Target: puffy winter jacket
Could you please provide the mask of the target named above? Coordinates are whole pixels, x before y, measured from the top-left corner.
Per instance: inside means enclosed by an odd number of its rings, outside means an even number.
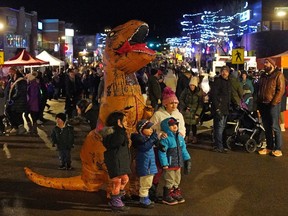
[[[155,160],[155,155],[153,147],[158,141],[157,135],[158,134],[154,133],[149,137],[147,137],[141,134],[137,133],[133,133],[132,135],[131,133],[131,139],[133,148],[136,149],[136,171],[138,176],[144,176],[148,175],[155,174],[158,172]]]
[[[168,121],[172,118],[167,118],[161,122],[161,129],[169,136],[166,138],[161,140],[161,144],[165,147],[166,151],[165,152],[159,151],[161,150],[158,151],[159,159],[161,166],[168,166],[169,168],[178,167],[183,167],[183,162],[190,159],[191,158],[189,153],[187,150],[185,142],[183,137],[179,135],[179,133],[174,134],[169,128]]]

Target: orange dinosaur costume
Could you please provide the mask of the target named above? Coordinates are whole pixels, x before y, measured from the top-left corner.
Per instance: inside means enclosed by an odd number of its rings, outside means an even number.
[[[145,106],[143,97],[135,73],[154,59],[156,55],[154,51],[147,48],[144,40],[148,33],[149,29],[147,24],[141,21],[135,20],[131,20],[124,24],[116,27],[107,35],[106,44],[104,55],[104,94],[101,99],[101,103],[98,121],[96,129],[90,132],[87,136],[82,147],[80,155],[82,163],[82,172],[80,176],[65,178],[59,178],[47,177],[38,174],[26,167],[24,169],[27,176],[30,180],[39,185],[52,188],[65,190],[98,191],[104,183],[108,183],[109,179],[104,161],[104,153],[105,149],[102,143],[102,138],[98,132],[103,128],[107,116],[112,112],[116,110],[124,110],[128,107],[130,108],[126,112],[129,128],[128,133],[135,132],[136,122],[143,118]]]

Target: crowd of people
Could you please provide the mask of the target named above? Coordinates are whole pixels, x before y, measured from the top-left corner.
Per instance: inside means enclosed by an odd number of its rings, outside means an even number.
[[[219,153],[227,153],[224,134],[228,116],[233,111],[239,109],[245,109],[261,120],[265,130],[267,146],[257,152],[261,155],[271,154],[276,157],[282,156],[282,140],[281,131],[285,131],[283,113],[286,109],[286,92],[287,82],[283,74],[277,67],[273,59],[266,58],[263,71],[238,71],[225,65],[213,78],[207,71],[193,72],[187,61],[178,64],[167,61],[155,61],[140,70],[136,74],[143,95],[147,95],[145,104],[153,106],[154,112],[151,118],[140,120],[137,125],[137,131],[128,138],[126,131],[127,122],[124,112],[112,112],[107,119],[106,126],[102,131],[103,143],[107,150],[104,157],[113,186],[110,204],[115,209],[125,209],[125,205],[120,198],[125,194],[124,189],[129,180],[131,155],[128,148],[129,144],[128,140],[132,139],[132,147],[138,152],[136,160],[137,173],[140,178],[140,204],[144,207],[153,207],[153,201],[157,201],[157,189],[162,175],[165,181],[165,185],[163,189],[163,204],[172,205],[185,202],[179,186],[181,178],[181,167],[189,168],[190,156],[185,145],[200,143],[196,134],[198,128],[204,121],[213,120],[213,151]],[[81,116],[89,123],[91,130],[95,129],[99,110],[99,105],[103,91],[103,67],[99,63],[96,67],[70,68],[64,71],[32,71],[26,74],[14,67],[10,67],[7,81],[0,80],[0,135],[26,134],[37,135],[37,126],[45,121],[43,114],[45,107],[49,107],[46,100],[65,98],[65,106],[63,112],[56,115],[57,124],[52,133],[53,144],[60,145],[64,140],[68,140],[69,147],[60,150],[60,169],[71,169],[71,160],[70,151],[74,144],[73,136],[73,127],[65,127],[66,121],[72,120],[77,116]],[[24,118],[27,122],[28,132],[24,126]],[[61,138],[63,129],[67,137]]]
[[[44,72],[37,71],[25,72],[16,67],[9,67],[8,77],[1,77],[0,84],[0,135],[22,135],[24,134],[37,135],[37,126],[45,123],[44,114],[45,107],[50,108],[48,101],[53,99],[57,101],[60,97],[65,98],[65,107],[63,111],[67,116],[67,120],[72,119],[77,116],[81,116],[89,122],[91,129],[95,129],[98,112],[98,108],[100,95],[98,95],[98,88],[103,75],[103,70],[99,66],[94,68],[89,68],[82,71],[78,68],[69,68],[66,70],[51,70],[47,68]],[[25,120],[27,122],[28,130],[24,125]]]

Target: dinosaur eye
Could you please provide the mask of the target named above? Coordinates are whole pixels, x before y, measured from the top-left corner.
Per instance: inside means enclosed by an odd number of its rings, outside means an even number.
[[[114,36],[115,34],[116,33],[112,31],[107,35],[110,37]]]

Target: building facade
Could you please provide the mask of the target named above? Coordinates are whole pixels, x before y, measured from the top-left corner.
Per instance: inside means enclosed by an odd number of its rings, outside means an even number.
[[[37,16],[37,12],[33,11],[29,13],[25,12],[25,8],[23,6],[18,10],[7,7],[0,7],[0,22],[3,27],[0,31],[0,49],[4,54],[4,60],[7,60],[12,57],[16,55],[21,50],[25,49],[33,55],[35,56],[35,52],[37,48],[37,23],[38,19]]]

